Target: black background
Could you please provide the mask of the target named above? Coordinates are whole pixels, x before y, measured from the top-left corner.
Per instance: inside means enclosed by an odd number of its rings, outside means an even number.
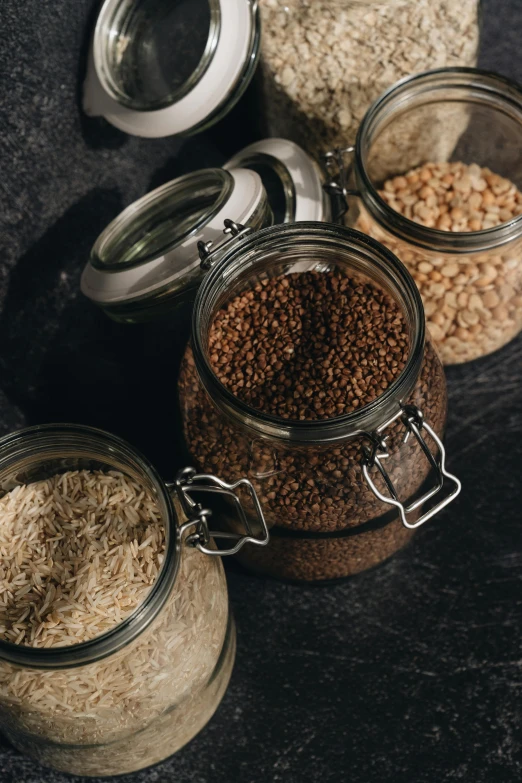
[[[212,722],[191,744],[163,765],[122,779],[122,783],[259,783],[269,781],[338,783],[416,783],[518,781],[522,778],[522,499],[520,489],[522,454],[522,341],[520,337],[502,351],[466,366],[448,369],[450,404],[447,444],[450,469],[464,481],[460,499],[418,534],[411,546],[386,565],[340,586],[319,588],[293,587],[250,577],[228,565],[230,592],[239,632],[237,661],[229,690]],[[2,224],[0,266],[0,434],[33,423],[70,420],[100,426],[124,436],[145,451],[169,478],[183,459],[177,427],[175,375],[184,336],[165,323],[126,328],[112,323],[78,293],[80,273],[96,236],[119,211],[146,191],[186,171],[221,163],[252,133],[245,104],[211,132],[187,141],[131,139],[97,120],[81,117],[79,101],[88,32],[97,0],[2,0],[0,11],[0,200]],[[522,81],[522,1],[486,0],[480,64]],[[48,772],[0,741],[0,783],[63,783],[74,778]]]

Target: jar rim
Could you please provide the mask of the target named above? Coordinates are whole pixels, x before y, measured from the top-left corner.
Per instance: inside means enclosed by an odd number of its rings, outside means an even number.
[[[230,196],[233,186],[233,178],[229,171],[218,167],[197,170],[171,180],[140,197],[120,212],[105,228],[98,237],[91,251],[90,260],[94,268],[103,271],[118,271],[122,269],[131,269],[145,264],[162,256],[178,247],[199,231],[218,214]],[[112,245],[128,235],[128,230],[139,220],[147,220],[142,229],[142,235],[150,237],[157,220],[154,210],[170,204],[174,210],[184,205],[187,189],[191,190],[205,185],[219,186],[220,190],[216,195],[214,203],[190,222],[183,231],[175,233],[159,248],[149,249],[134,259],[128,261],[111,258]]]
[[[385,229],[414,245],[429,249],[458,254],[467,254],[472,251],[484,253],[522,236],[522,214],[497,226],[479,231],[451,232],[425,226],[410,220],[393,209],[379,194],[366,168],[364,157],[364,145],[373,125],[383,116],[392,113],[394,104],[403,108],[407,100],[441,89],[473,88],[475,96],[493,96],[503,105],[517,110],[520,114],[521,132],[522,137],[522,86],[510,79],[492,71],[467,67],[448,67],[431,70],[405,77],[383,92],[366,112],[358,129],[354,153],[354,169],[358,194],[367,210]]]
[[[205,389],[225,414],[265,436],[278,440],[289,441],[330,443],[374,429],[399,408],[400,402],[406,399],[415,385],[421,369],[425,343],[425,320],[422,302],[418,289],[404,264],[389,250],[372,238],[354,229],[329,223],[310,221],[269,227],[248,236],[222,256],[204,279],[197,294],[192,317],[192,346],[196,367]],[[409,305],[412,335],[408,359],[401,373],[379,397],[361,408],[334,418],[309,421],[292,420],[260,411],[239,399],[219,381],[209,362],[203,345],[204,337],[203,331],[208,322],[206,311],[212,294],[231,279],[233,270],[242,268],[246,255],[255,256],[258,251],[271,245],[313,239],[324,240],[325,246],[333,243],[359,253],[361,260],[367,253],[385,277],[397,286]]]
[[[120,89],[106,78],[107,52],[116,44],[116,63],[122,57],[129,42],[129,35],[122,35],[118,47],[118,37],[112,34],[111,13],[123,0],[104,0],[99,11],[90,50],[83,104],[86,112],[92,116],[103,116],[113,125],[126,133],[151,138],[199,133],[214,124],[229,112],[244,93],[254,74],[260,55],[260,23],[257,0],[208,0],[211,10],[211,26],[206,49],[192,79],[188,78],[178,91],[174,88],[171,94],[145,108],[132,108]]]
[[[85,439],[101,447],[106,446],[111,453],[125,455],[150,479],[166,511],[165,530],[167,543],[163,562],[157,578],[145,598],[128,617],[105,632],[84,642],[51,648],[39,648],[15,644],[0,638],[0,659],[13,664],[32,668],[51,669],[73,668],[94,663],[116,653],[137,638],[155,619],[168,598],[179,572],[180,550],[179,528],[172,498],[167,486],[151,462],[139,451],[122,438],[97,428],[81,425],[65,423],[37,425],[21,429],[0,438],[0,469],[9,449],[26,449],[32,442],[35,447],[38,442],[42,456],[51,448],[58,454],[58,446],[53,446],[62,438],[70,444]],[[104,457],[99,453],[100,461]]]
[[[121,61],[123,54],[119,54],[117,43],[121,35],[127,43],[136,33],[136,27],[139,23],[139,19],[135,19],[136,13],[136,5],[125,0],[105,0],[99,12],[93,38],[93,49],[94,63],[100,84],[110,97],[119,104],[133,110],[145,112],[158,110],[174,104],[190,92],[202,78],[207,70],[214,55],[220,34],[222,21],[219,0],[208,0],[209,8],[209,27],[206,44],[199,60],[194,70],[182,84],[172,90],[164,97],[151,102],[146,102],[128,94],[118,85],[110,55],[116,50],[117,60]]]

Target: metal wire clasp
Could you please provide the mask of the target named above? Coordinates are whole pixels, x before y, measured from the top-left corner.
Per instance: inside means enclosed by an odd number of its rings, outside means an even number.
[[[416,406],[403,405],[395,415],[373,432],[366,435],[371,445],[363,448],[364,456],[361,464],[365,480],[375,496],[383,502],[398,508],[404,526],[410,529],[414,529],[422,525],[455,499],[461,491],[461,482],[445,468],[445,450],[441,441],[431,427],[425,421],[422,413]],[[436,485],[407,507],[399,499],[391,479],[381,461],[390,456],[386,443],[387,437],[383,433],[396,419],[401,419],[406,431],[403,440],[405,444],[412,433],[436,474]],[[413,523],[408,522],[407,516],[441,491],[446,483],[445,479],[454,485],[451,492]],[[370,472],[373,467],[377,468],[390,492],[389,496],[383,495],[376,486],[371,477]],[[433,456],[422,434],[422,430],[426,431],[437,446],[437,457]]]
[[[345,148],[338,148],[327,152],[324,156],[325,167],[328,179],[324,185],[324,189],[329,195],[332,202],[332,211],[334,222],[340,222],[349,209],[348,199],[348,195],[358,195],[359,191],[348,188],[348,182],[352,167],[352,162],[347,166],[345,163],[345,156],[352,155],[355,150],[355,146],[349,146]]]
[[[188,521],[183,524],[180,529],[180,536],[192,527],[196,530],[187,536],[186,542],[205,554],[213,556],[224,556],[236,554],[247,542],[265,547],[269,540],[269,535],[266,523],[255,489],[249,480],[243,478],[232,484],[228,484],[216,476],[205,474],[197,474],[195,469],[189,467],[181,470],[178,474],[173,485]],[[209,530],[209,518],[212,513],[209,509],[205,509],[190,496],[194,492],[213,492],[230,497],[233,501],[246,534],[218,531]],[[261,531],[261,537],[255,537],[240,499],[234,491],[240,487],[244,487],[250,495]],[[235,541],[235,545],[227,549],[215,549],[208,546],[211,538],[216,539],[225,539]]]
[[[225,219],[224,224],[223,235],[231,235],[215,246],[212,241],[205,242],[202,240],[198,241],[197,246],[198,251],[201,262],[201,268],[206,271],[212,267],[216,260],[215,256],[223,252],[234,240],[239,239],[254,230],[251,226],[245,226],[230,219]]]

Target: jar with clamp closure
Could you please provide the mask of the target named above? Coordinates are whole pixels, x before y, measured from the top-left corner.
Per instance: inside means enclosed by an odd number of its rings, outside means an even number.
[[[519,85],[499,75],[471,68],[444,68],[403,79],[381,95],[369,109],[358,130],[356,144],[338,161],[353,173],[347,189],[352,196],[347,223],[371,235],[395,253],[407,265],[421,292],[430,333],[445,365],[472,361],[499,349],[517,336],[522,328],[522,160],[520,154],[522,142],[522,91]]]
[[[446,389],[442,365],[425,331],[422,301],[411,276],[397,258],[375,241],[355,231],[330,224],[302,223],[243,233],[214,248],[200,247],[206,274],[199,289],[193,313],[191,346],[187,349],[179,381],[186,442],[198,468],[222,473],[230,482],[246,474],[256,489],[272,536],[265,550],[240,554],[241,562],[255,571],[291,581],[324,582],[350,576],[386,560],[409,541],[414,530],[451,502],[460,490],[460,482],[446,470],[442,436],[446,419]]]
[[[17,558],[2,558],[2,597],[0,631],[0,729],[16,747],[45,765],[73,774],[95,777],[129,773],[165,759],[191,740],[215,713],[227,687],[235,657],[235,634],[220,555],[236,553],[246,543],[267,544],[267,529],[252,485],[247,479],[232,486],[213,475],[200,476],[192,469],[182,470],[171,485],[164,482],[149,461],[128,444],[109,433],[75,425],[48,425],[24,430],[0,439],[0,508],[2,515],[2,553],[17,546]],[[209,531],[209,513],[197,501],[202,491],[224,493],[232,500],[246,528],[241,533],[225,533],[225,549],[217,549],[211,540],[220,535]],[[150,585],[132,611],[122,617],[136,583]],[[248,520],[236,493],[241,486],[250,498]],[[9,536],[19,516],[25,517],[23,536]],[[163,543],[154,561],[147,549],[152,538]],[[253,507],[260,513],[255,531],[249,529]],[[102,633],[88,631],[95,623],[102,623]],[[156,577],[142,581],[155,567]],[[32,634],[28,622],[36,611]],[[5,585],[12,576],[11,597]]]

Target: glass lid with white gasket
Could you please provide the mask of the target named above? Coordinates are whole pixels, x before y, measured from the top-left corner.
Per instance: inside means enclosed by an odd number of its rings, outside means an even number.
[[[258,61],[260,33],[257,0],[105,0],[100,10],[94,32],[84,90],[84,109],[90,116],[103,116],[112,124],[129,134],[147,137],[194,134],[210,126],[226,115],[241,96],[251,80]]]
[[[144,321],[193,302],[204,273],[200,260],[209,252],[214,259],[223,240],[223,227],[228,224],[230,233],[259,229],[272,224],[306,221],[324,222],[331,219],[330,201],[325,191],[325,178],[319,166],[295,143],[282,139],[266,139],[244,148],[222,168],[200,170],[176,179],[151,192],[127,208],[104,231],[95,243],[81,282],[82,292],[116,320],[126,322]]]
[[[331,219],[330,203],[324,188],[325,178],[319,166],[301,147],[289,140],[277,138],[269,138],[254,143],[246,147],[236,154],[223,168],[230,169],[238,167],[251,169],[259,174],[264,185],[273,214],[275,224],[282,223],[308,221],[327,221]]]
[[[198,244],[207,244],[222,240],[225,221],[257,230],[273,223],[273,215],[260,177],[255,171],[239,168],[228,170],[216,168],[200,170],[178,178],[152,191],[125,209],[100,235],[93,248],[81,282],[82,292],[116,320],[130,322],[145,320],[193,300],[203,275]]]

